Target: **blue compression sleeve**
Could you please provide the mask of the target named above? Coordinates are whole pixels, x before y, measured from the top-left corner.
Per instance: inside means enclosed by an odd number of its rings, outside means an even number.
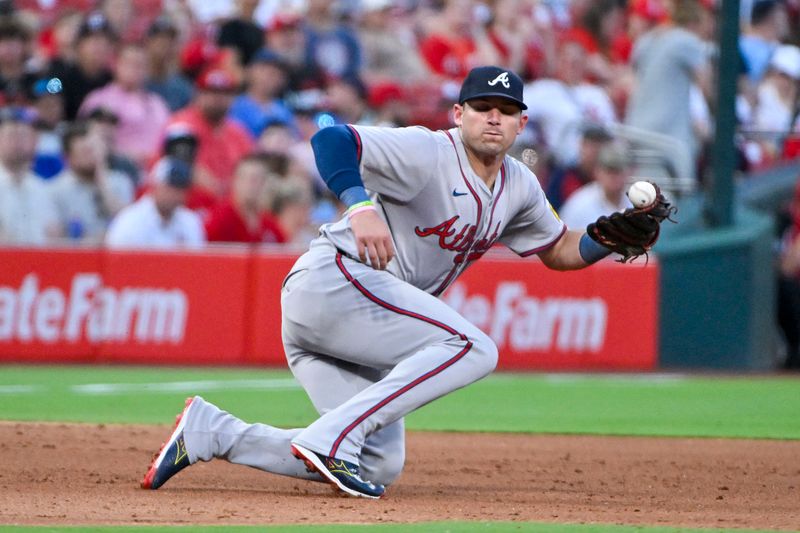
[[[359,141],[349,127],[341,125],[337,125],[324,128],[317,132],[310,140],[315,157],[316,164],[321,176],[330,190],[348,206],[369,199],[364,190],[364,185],[359,170],[359,164],[360,148]]]
[[[339,196],[341,202],[349,207],[362,202],[370,200],[370,198],[363,186],[354,186],[343,191]]]
[[[584,233],[581,237],[579,243],[579,252],[582,259],[588,264],[592,264],[606,257],[611,254],[611,250],[606,248],[592,239],[588,234]]]

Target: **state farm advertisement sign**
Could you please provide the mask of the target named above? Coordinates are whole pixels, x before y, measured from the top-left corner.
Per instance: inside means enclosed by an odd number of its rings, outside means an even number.
[[[467,295],[467,283],[457,283],[449,292],[445,301],[473,323],[477,325],[491,336],[501,350],[510,350],[516,352],[599,352],[604,346],[608,324],[608,305],[604,299],[597,297],[574,298],[547,296],[538,298],[527,293],[526,283],[519,281],[500,281],[496,286],[493,294],[489,298],[480,294]]]
[[[62,341],[76,343],[84,337],[91,342],[107,341],[149,343],[181,343],[185,337],[188,300],[186,293],[179,289],[163,289],[152,287],[123,287],[119,289],[105,286],[102,277],[97,273],[75,273],[67,289],[58,286],[42,287],[37,273],[30,273],[24,277],[19,288],[0,286],[0,341],[56,343]]]
[[[231,251],[194,253],[110,252],[99,250],[0,250],[0,361],[141,362],[151,364],[229,364],[286,365],[280,336],[280,284],[294,261],[295,255],[265,253],[242,248]],[[582,271],[563,273],[549,271],[539,261],[491,253],[469,269],[442,297],[446,302],[492,337],[500,349],[500,369],[652,369],[657,361],[658,264],[621,265],[608,261]]]
[[[585,270],[573,272],[556,272],[549,270],[537,261],[495,257],[484,259],[474,265],[442,296],[446,302],[492,337],[499,349],[501,369],[652,369],[657,364],[658,318],[658,268],[655,262],[626,265],[605,261]]]
[[[249,257],[245,254],[203,254],[183,255],[148,253],[125,253],[94,251],[38,251],[2,250],[0,254],[4,266],[0,279],[0,358],[11,360],[55,360],[187,363],[196,362],[228,362],[242,357],[245,322],[244,307]],[[224,284],[214,281],[225,276]]]

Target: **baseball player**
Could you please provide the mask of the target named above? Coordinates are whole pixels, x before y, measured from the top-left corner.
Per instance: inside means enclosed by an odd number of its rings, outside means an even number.
[[[321,416],[306,428],[281,429],[262,424],[247,424],[199,397],[189,398],[174,430],[144,477],[142,488],[157,489],[180,470],[196,462],[218,458],[293,477],[329,482],[347,495],[378,499],[402,471],[405,457],[403,416],[430,402],[489,374],[496,366],[499,352],[491,339],[438,298],[468,266],[498,241],[522,256],[538,255],[547,267],[560,270],[580,269],[608,255],[615,245],[604,229],[615,222],[590,225],[592,236],[568,230],[550,206],[533,172],[506,153],[527,122],[520,78],[511,71],[489,66],[473,69],[465,79],[453,110],[456,127],[446,131],[431,131],[421,127],[395,128],[336,126],[320,130],[311,141],[319,170],[331,190],[350,208],[340,221],[322,226],[319,236],[286,276],[282,289],[282,337],[289,366]],[[636,225],[626,245],[644,253],[657,236],[659,221],[639,210],[647,220]]]

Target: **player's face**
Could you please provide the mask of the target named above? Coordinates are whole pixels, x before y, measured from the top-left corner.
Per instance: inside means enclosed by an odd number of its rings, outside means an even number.
[[[470,100],[463,105],[456,104],[454,108],[454,118],[456,125],[460,127],[463,141],[473,150],[480,154],[497,156],[504,155],[514,142],[517,136],[524,128],[528,118],[514,102],[502,97],[487,97]]]

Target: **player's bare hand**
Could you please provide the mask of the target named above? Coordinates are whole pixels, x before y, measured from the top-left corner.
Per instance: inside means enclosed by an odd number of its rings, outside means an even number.
[[[350,224],[356,240],[359,257],[361,261],[366,263],[369,256],[369,264],[374,268],[384,270],[395,254],[389,229],[386,224],[374,210],[367,210],[353,215],[350,219]]]

